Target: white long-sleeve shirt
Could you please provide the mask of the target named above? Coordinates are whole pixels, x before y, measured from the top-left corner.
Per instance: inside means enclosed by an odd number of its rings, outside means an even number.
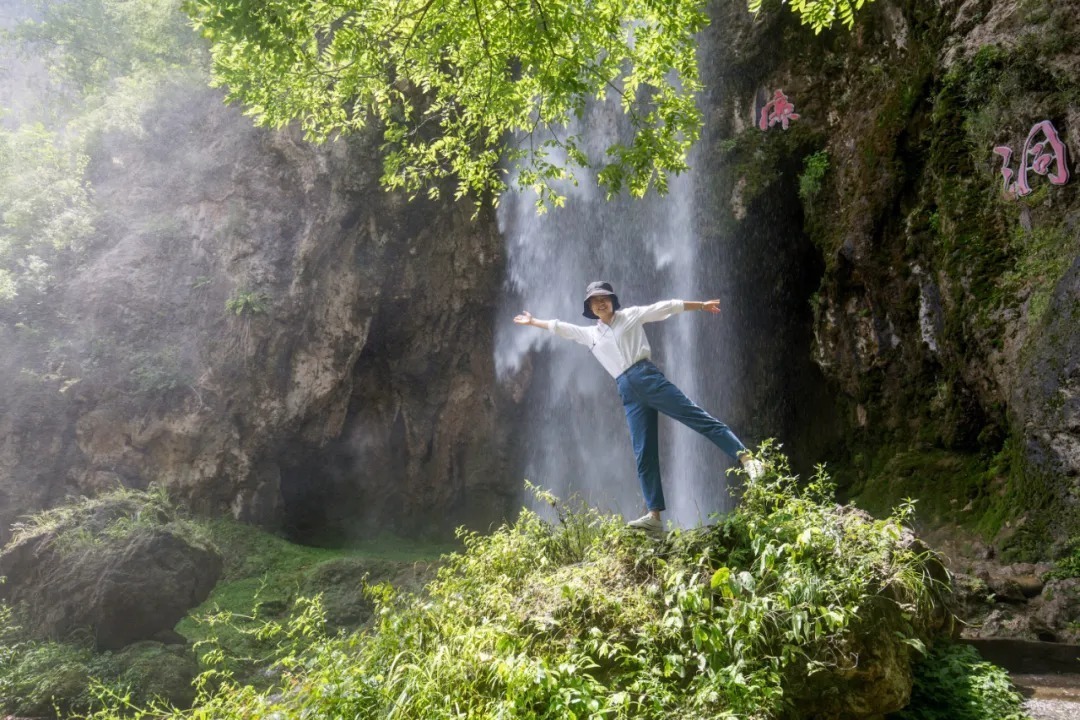
[[[650,358],[651,349],[643,327],[643,323],[660,321],[685,310],[684,301],[672,299],[645,306],[624,307],[615,312],[610,326],[598,320],[594,326],[580,326],[555,320],[548,322],[548,329],[555,334],[582,344],[588,348],[612,377],[616,378],[638,361]]]

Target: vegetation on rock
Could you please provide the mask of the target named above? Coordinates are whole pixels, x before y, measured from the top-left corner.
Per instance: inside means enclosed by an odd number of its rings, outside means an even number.
[[[171,629],[192,607],[202,601],[218,581],[222,561],[197,522],[188,519],[159,487],[146,492],[122,489],[41,513],[28,522],[18,524],[11,542],[0,553],[0,575],[6,576],[6,583],[0,586],[0,598],[15,607],[28,637],[37,640],[61,640],[74,634],[84,635],[89,646],[116,651],[140,640],[175,640]]]
[[[325,628],[354,630],[370,617],[372,604],[361,591],[363,580],[390,581],[401,588],[417,588],[433,574],[433,561],[456,546],[420,544],[388,537],[346,549],[311,548],[295,545],[254,527],[227,520],[198,520],[190,517],[157,486],[149,491],[124,489],[61,506],[26,519],[8,547],[45,534],[53,538],[54,545],[72,558],[118,545],[139,532],[168,529],[217,549],[225,562],[219,583],[205,602],[191,610],[165,642],[143,640],[113,651],[95,651],[94,628],[82,627],[60,640],[36,640],[20,609],[0,603],[0,713],[39,717],[92,711],[102,706],[99,696],[106,691],[141,706],[164,700],[183,708],[196,698],[195,677],[211,665],[246,683],[265,688],[276,676],[266,668],[278,656],[282,638],[269,630],[276,626],[287,637],[289,620],[317,607]],[[320,598],[317,604],[305,599],[302,594]],[[341,578],[343,567],[353,574]]]
[[[920,498],[916,516],[925,526],[948,524],[979,533],[1005,561],[1053,560],[1080,528],[1074,499],[1075,436],[1062,419],[1075,411],[1076,391],[1068,370],[1075,362],[1075,266],[1078,253],[1076,182],[1056,186],[1032,172],[1032,194],[1014,199],[1003,193],[1002,160],[993,150],[1004,145],[1019,153],[1034,123],[1050,119],[1067,145],[1077,96],[1074,9],[1067,2],[999,4],[1008,22],[918,4],[876,15],[861,28],[867,37],[903,39],[903,48],[881,43],[868,52],[843,37],[824,58],[825,46],[806,47],[795,64],[836,70],[810,79],[801,113],[842,118],[848,126],[827,133],[808,153],[824,144],[831,161],[815,203],[803,202],[807,229],[827,268],[813,303],[816,360],[842,391],[849,426],[844,438],[846,459],[834,466],[843,491],[876,512],[907,496]],[[818,108],[809,103],[823,96],[830,99]]]
[[[118,691],[103,689],[98,720],[123,716],[234,717],[306,714],[324,717],[635,717],[788,717],[803,711],[884,713],[907,704],[912,661],[947,628],[947,586],[938,561],[903,529],[909,506],[878,522],[831,502],[832,484],[822,471],[802,488],[779,456],[769,454],[769,477],[746,484],[739,509],[714,526],[671,534],[660,543],[626,529],[620,520],[584,508],[571,510],[550,498],[560,519],[554,526],[530,511],[488,536],[463,532],[464,551],[450,555],[425,594],[396,591],[387,584],[368,584],[365,591],[377,609],[373,626],[363,632],[329,637],[322,633],[323,615],[319,601],[300,603],[291,622],[267,621],[261,630],[275,648],[267,662],[272,687],[261,689],[238,682],[230,673],[225,650],[203,655],[210,667],[199,682],[200,694],[192,711],[139,710]]]

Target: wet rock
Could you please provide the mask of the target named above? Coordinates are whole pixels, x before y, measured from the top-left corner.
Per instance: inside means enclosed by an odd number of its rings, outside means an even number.
[[[1045,639],[1057,642],[1080,643],[1080,578],[1051,579],[1044,588],[1042,594],[1031,602],[1033,619],[1037,632]]]
[[[980,638],[994,638],[1028,640],[1038,640],[1039,636],[1029,615],[1011,606],[997,606],[990,611],[980,625],[967,628],[964,633],[965,637]]]
[[[332,630],[357,628],[368,622],[372,615],[373,603],[364,593],[365,586],[385,582],[391,583],[395,588],[415,591],[434,575],[435,565],[431,563],[408,563],[348,558],[340,558],[321,563],[309,571],[300,590],[301,595],[308,596],[321,595],[327,626]]]
[[[106,136],[91,168],[101,231],[42,306],[26,309],[25,322],[57,342],[50,356],[38,352],[6,321],[0,324],[0,345],[13,348],[0,362],[5,389],[0,408],[0,543],[18,516],[54,505],[68,494],[95,494],[118,483],[136,488],[160,481],[199,513],[227,514],[307,539],[323,532],[332,542],[385,530],[449,532],[459,523],[483,526],[503,518],[517,485],[503,470],[508,427],[501,409],[514,406],[495,384],[491,309],[502,283],[502,242],[490,213],[474,219],[471,203],[411,202],[378,186],[379,155],[374,136],[360,136],[319,147],[302,141],[298,132],[257,130],[238,110],[224,107],[219,91],[187,86],[147,111],[145,137]]]
[[[876,633],[870,632],[860,638],[859,662],[853,666],[819,673],[810,687],[817,692],[799,697],[796,701],[802,718],[876,718],[901,709],[909,702],[912,684],[912,649],[897,641],[887,630]]]

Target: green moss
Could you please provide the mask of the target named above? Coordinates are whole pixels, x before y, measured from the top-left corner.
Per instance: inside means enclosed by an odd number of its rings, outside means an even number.
[[[959,527],[994,545],[1002,559],[1009,562],[1044,560],[1051,549],[1047,541],[1053,534],[1053,524],[1065,515],[1055,498],[1054,477],[1038,471],[1025,462],[1021,442],[1011,436],[997,453],[952,451],[939,448],[914,448],[893,443],[864,447],[854,455],[850,466],[837,468],[837,476],[847,483],[846,494],[852,503],[879,516],[906,498],[915,500],[915,518],[919,528],[926,530],[948,526]]]
[[[141,642],[128,646],[113,657],[119,673],[116,683],[121,687],[134,689],[134,700],[144,702],[159,698],[167,699],[174,704],[182,707],[190,705],[196,695],[192,682],[200,670],[191,649],[180,646],[166,646],[157,642]]]
[[[1006,297],[1014,302],[1016,298],[1028,296],[1028,326],[1037,328],[1045,317],[1054,291],[1058,283],[1080,251],[1080,244],[1076,235],[1063,225],[1038,227],[1029,232],[1024,230],[1018,225],[1011,238],[1010,250],[1014,260],[1012,266],[1001,275],[999,285]],[[1040,192],[1045,192],[1048,186],[1043,186]]]
[[[452,543],[435,544],[385,536],[347,548],[329,549],[298,545],[255,527],[221,519],[207,525],[209,534],[225,559],[222,578],[206,600],[178,623],[175,630],[197,646],[201,657],[218,648],[237,660],[230,669],[253,681],[261,658],[265,657],[273,643],[258,634],[267,619],[289,617],[300,597],[326,594],[324,602],[331,625],[337,627],[363,621],[368,605],[363,596],[364,576],[375,582],[393,579],[397,572],[417,564],[426,565],[460,546]]]
[[[878,516],[906,498],[915,499],[915,517],[924,528],[954,523],[975,528],[1005,490],[1007,480],[996,463],[988,463],[982,455],[961,453],[940,449],[913,450],[887,447],[877,451],[862,470],[863,482],[853,489],[852,502]]]

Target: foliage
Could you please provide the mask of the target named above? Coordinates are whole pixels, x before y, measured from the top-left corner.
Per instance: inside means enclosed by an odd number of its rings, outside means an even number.
[[[25,637],[14,610],[5,603],[0,602],[0,712],[24,716],[50,715],[56,705],[65,710],[89,708],[91,699],[88,689],[93,653],[84,647],[51,642],[33,642]],[[97,670],[107,670],[107,661],[97,663]]]
[[[206,49],[186,25],[186,17],[179,10],[179,0],[30,0],[31,18],[18,19],[0,34],[0,42],[16,46],[48,70],[46,107],[23,108],[20,116],[10,112],[0,133],[0,300],[9,300],[30,289],[44,293],[52,279],[52,269],[63,251],[76,249],[92,235],[97,214],[86,172],[93,138],[107,130],[120,130],[136,134],[142,133],[141,115],[165,78],[200,70]]]
[[[83,178],[88,159],[78,148],[40,124],[27,124],[12,130],[0,129],[0,300],[9,299],[28,287],[43,292],[51,278],[49,271],[51,263],[58,253],[78,246],[93,230],[94,215],[89,185]]]
[[[194,659],[185,651],[152,642],[137,643],[118,653],[94,653],[90,643],[73,639],[66,642],[38,641],[23,638],[8,609],[0,604],[0,712],[32,717],[52,717],[93,710],[102,705],[96,698],[102,691],[95,686],[110,687],[110,692],[144,704],[163,694],[189,701],[194,697],[190,679],[198,669]]]
[[[791,10],[800,16],[802,24],[809,25],[816,35],[823,30],[831,28],[838,18],[848,30],[854,25],[855,12],[861,9],[863,5],[873,0],[791,0]],[[764,0],[748,0],[748,6],[751,12],[756,14],[760,11]]]
[[[934,648],[928,656],[915,666],[915,682],[910,705],[899,713],[889,716],[893,720],[1028,720],[1022,706],[1022,697],[1014,689],[1007,673],[1002,669],[983,660],[973,647],[966,645],[944,643]]]
[[[219,655],[219,670],[227,670],[245,681],[266,683],[263,659],[275,657],[278,647],[272,633],[263,632],[264,624],[284,622],[290,613],[304,612],[303,593],[314,587],[316,593],[350,592],[362,601],[360,588],[319,587],[313,581],[322,570],[343,562],[362,564],[375,576],[385,576],[402,567],[414,567],[422,577],[429,563],[434,563],[441,553],[454,551],[458,546],[424,544],[388,536],[342,549],[319,548],[297,545],[254,527],[226,520],[208,523],[207,530],[213,543],[220,549],[224,562],[222,578],[206,600],[177,625],[176,630],[196,645],[201,656],[215,650]]]
[[[13,40],[22,46],[27,53],[43,60],[53,81],[79,99],[111,92],[114,81],[146,73],[161,75],[198,67],[205,56],[204,48],[187,26],[186,18],[179,10],[180,0],[81,0],[77,3],[64,0],[30,0],[35,17],[20,21],[10,33]]]
[[[93,674],[111,671],[106,658],[95,658],[91,649],[61,643],[24,641],[13,646],[3,647],[8,662],[0,662],[0,687],[6,692],[0,693],[0,709],[20,716],[46,716],[54,714],[54,707],[64,712],[90,708],[94,700],[89,688]]]
[[[571,179],[571,169],[599,165],[597,180],[612,194],[626,188],[639,197],[651,187],[666,191],[668,174],[686,170],[686,150],[699,135],[702,119],[694,98],[699,88],[695,35],[706,23],[702,0],[659,3],[648,0],[496,0],[341,3],[324,0],[191,0],[184,5],[200,31],[211,41],[215,83],[229,87],[228,99],[243,102],[259,124],[279,127],[299,119],[309,139],[321,140],[370,125],[381,127],[387,147],[383,180],[388,187],[437,196],[442,179],[457,176],[456,198],[470,193],[493,198],[507,185],[500,159],[517,168],[516,185],[538,191],[540,202],[562,203],[556,182]],[[575,121],[583,119],[588,101],[616,98],[634,134],[628,144],[613,140],[605,150],[605,160],[589,157]]]
[[[799,195],[805,204],[810,204],[820,191],[824,177],[829,167],[829,158],[827,150],[822,150],[805,157],[803,173],[799,176]]]
[[[225,562],[222,580],[207,600],[176,627],[192,643],[210,673],[202,679],[207,689],[218,687],[215,678],[230,675],[265,686],[280,675],[266,670],[268,665],[323,636],[322,605],[317,598],[306,599],[297,595],[314,569],[344,558],[367,562],[373,567],[402,567],[434,560],[457,546],[423,544],[386,536],[348,549],[323,549],[295,545],[257,528],[229,520],[199,521],[199,535],[219,548]],[[25,637],[11,608],[0,603],[0,715],[50,716],[55,705],[66,712],[89,712],[101,705],[96,698],[105,696],[114,707],[145,706],[160,694],[177,702],[190,702],[195,692],[183,676],[189,664],[195,672],[195,659],[174,647],[142,642],[115,653],[95,653],[76,636],[63,642],[35,642]],[[145,493],[126,491],[111,494],[112,501],[94,503],[86,500],[31,517],[19,529],[26,534],[54,533],[69,551],[127,533],[140,523],[164,521],[177,510],[160,489]],[[91,523],[85,531],[73,531],[75,524]]]
[[[240,289],[236,293],[226,300],[225,306],[227,312],[237,316],[262,314],[266,313],[268,300],[266,295],[260,292]]]
[[[1055,579],[1080,578],[1080,536],[1076,536],[1071,539],[1067,546],[1067,553],[1061,558],[1056,561],[1052,570],[1046,574],[1046,579]]]
[[[870,636],[915,651],[930,637],[944,586],[929,578],[931,558],[899,543],[907,507],[885,521],[872,521],[833,505],[831,481],[821,471],[804,489],[789,473],[785,459],[767,449],[768,478],[747,483],[740,508],[720,524],[654,541],[591,509],[555,506],[561,520],[552,526],[530,511],[488,536],[461,531],[465,549],[448,557],[424,596],[398,592],[383,583],[364,589],[380,610],[375,627],[349,636],[321,637],[318,604],[306,604],[292,624],[268,623],[265,630],[276,642],[277,687],[261,691],[232,681],[219,654],[202,682],[203,694],[191,713],[173,712],[170,717],[498,718],[690,718],[781,717],[808,691],[809,684],[842,674],[855,662],[856,638]],[[92,716],[102,720],[120,715],[122,702]]]
[[[460,3],[413,0],[372,3],[272,0],[188,0],[184,7],[212,46],[214,82],[227,87],[229,100],[242,102],[258,123],[276,128],[298,119],[309,138],[320,141],[369,126],[381,128],[387,149],[382,180],[387,187],[438,197],[445,179],[456,178],[455,198],[470,194],[495,200],[508,183],[503,162],[515,169],[512,185],[536,191],[539,209],[564,202],[560,187],[582,169],[595,170],[598,183],[611,195],[626,189],[638,198],[652,188],[666,193],[669,175],[687,170],[687,150],[699,136],[703,118],[694,101],[699,88],[696,34],[707,24],[703,0],[658,3],[652,0],[472,0]],[[617,101],[630,130],[629,141],[608,138],[602,156],[590,155],[582,133],[589,102],[610,99]],[[818,33],[839,18],[849,28],[865,0],[795,0],[791,8]],[[751,12],[759,12],[762,0],[749,0]]]

